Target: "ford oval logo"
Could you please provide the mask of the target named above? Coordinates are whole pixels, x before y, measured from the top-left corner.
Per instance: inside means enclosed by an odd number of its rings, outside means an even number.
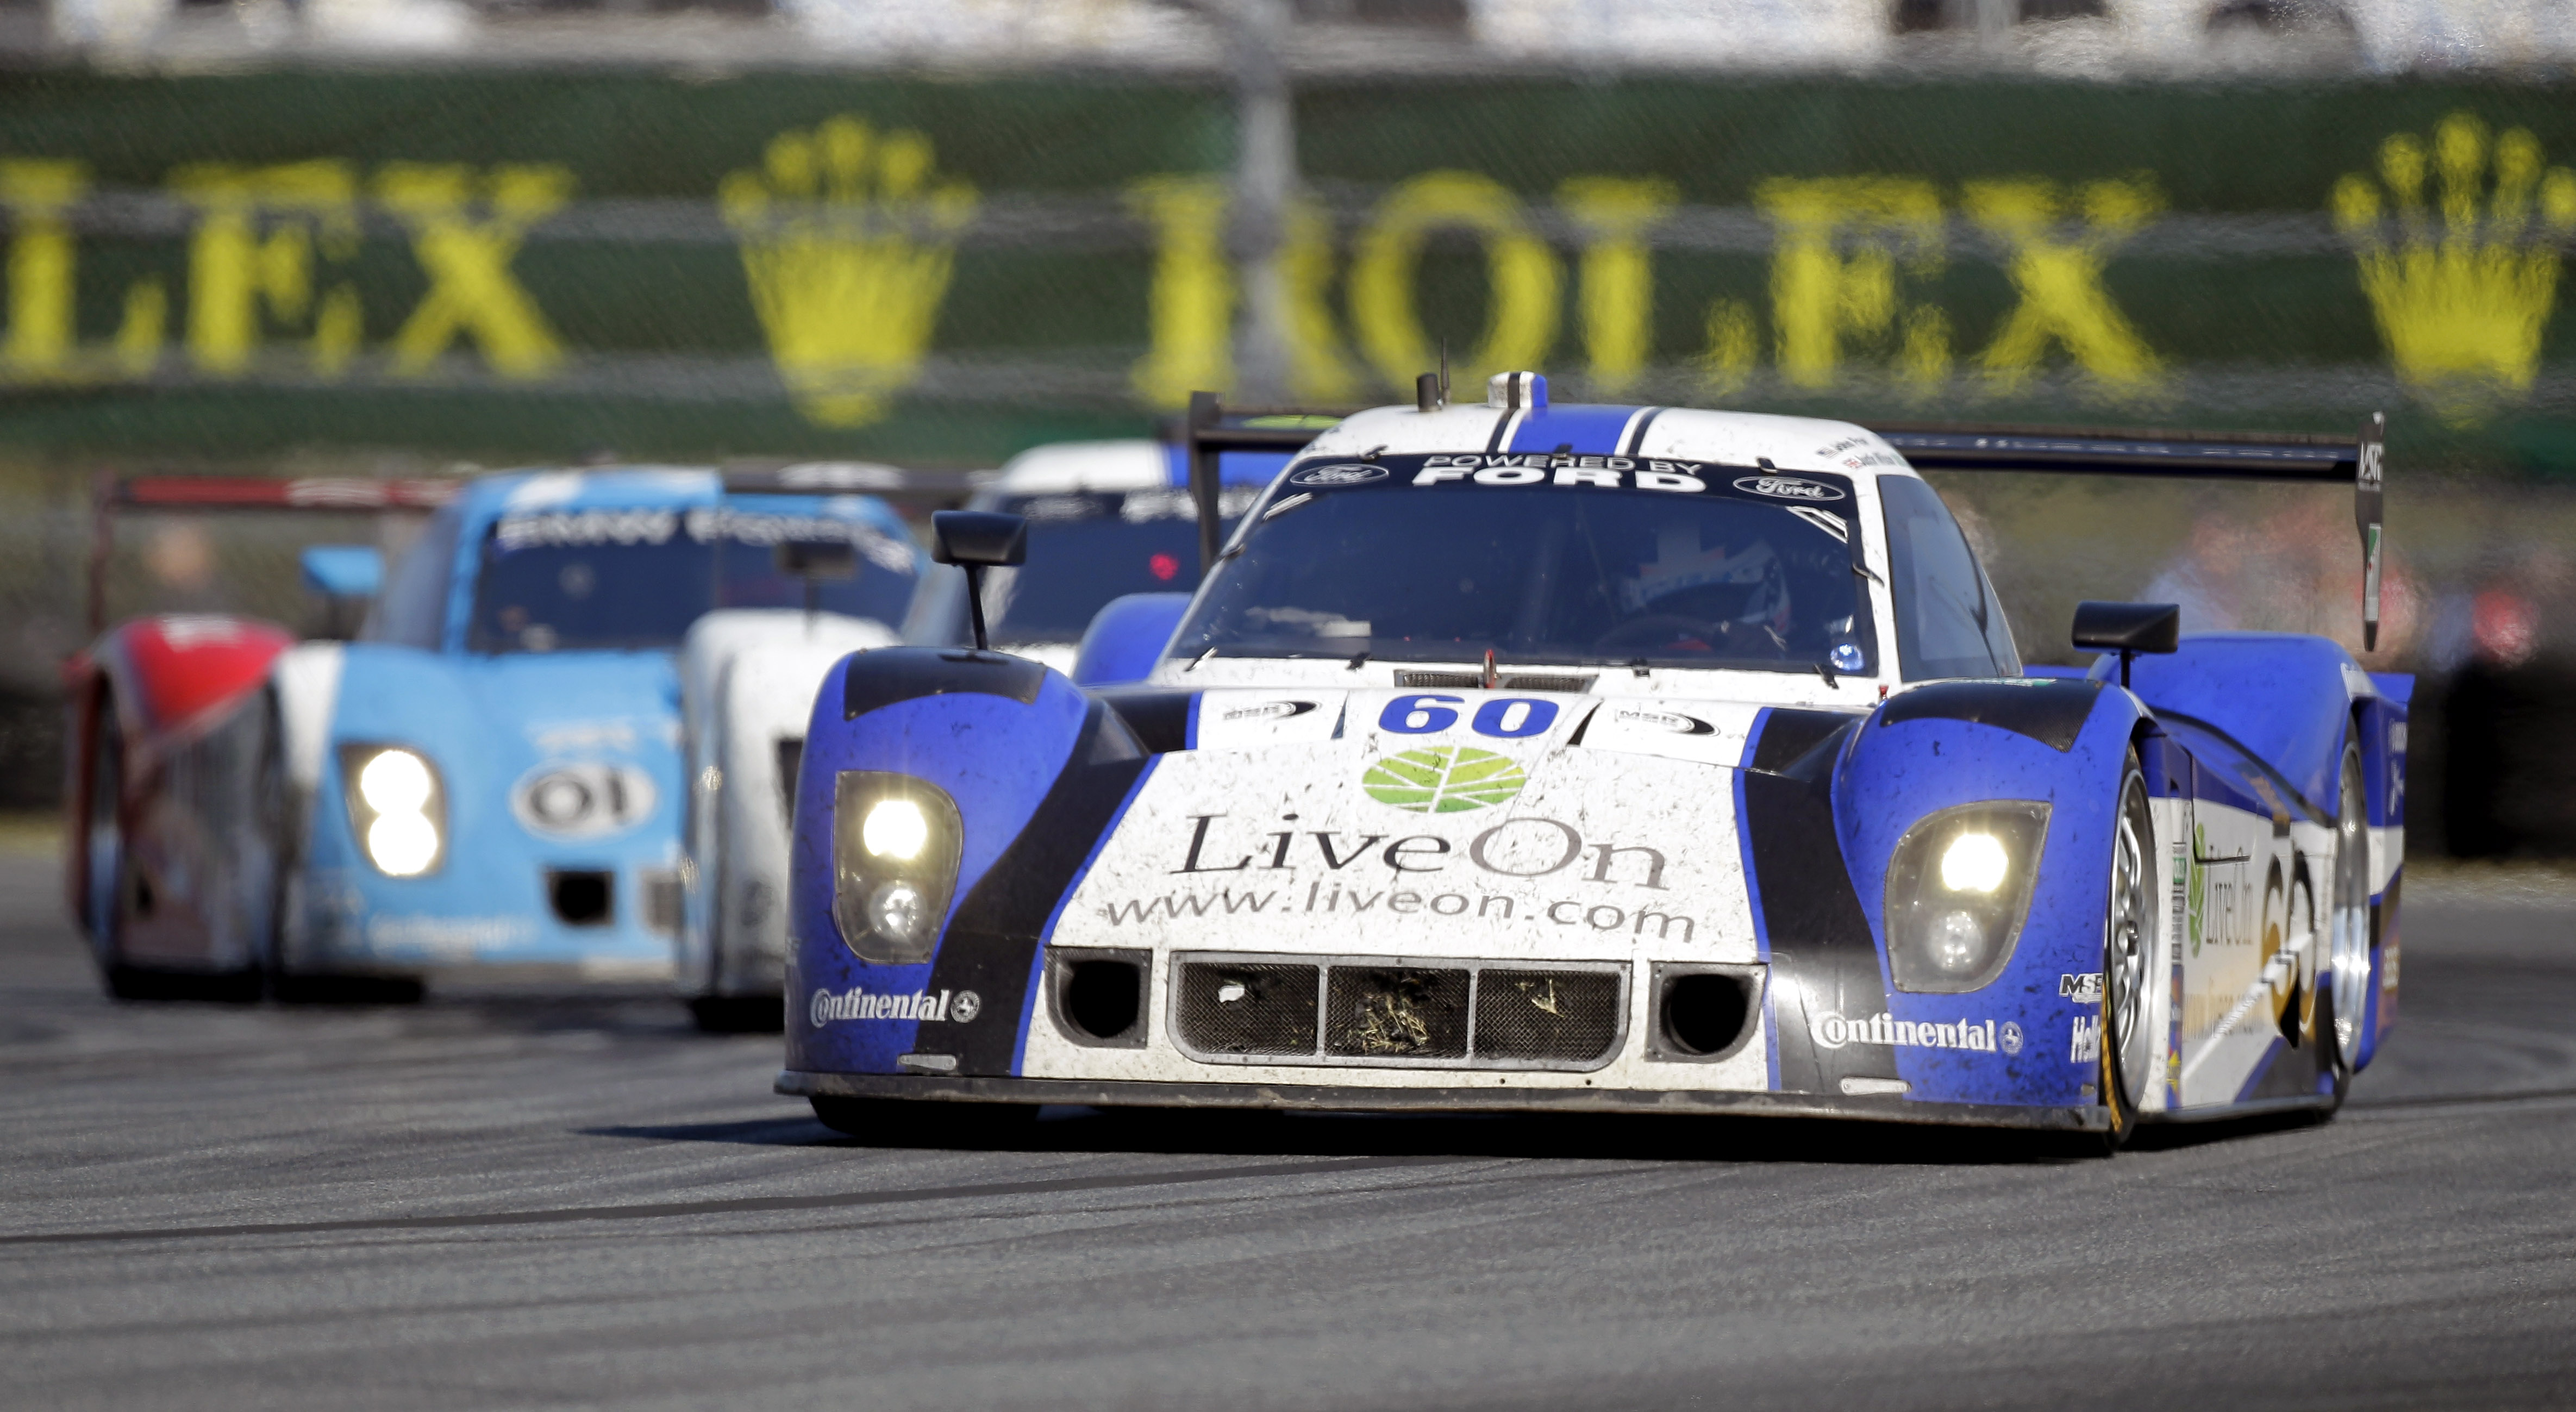
[[[658,795],[649,776],[629,765],[601,761],[543,765],[521,780],[510,795],[514,815],[532,832],[564,839],[589,839],[619,832],[649,818]]]
[[[1299,486],[1330,487],[1359,484],[1384,478],[1388,473],[1384,466],[1350,463],[1304,467],[1288,476],[1288,483]]]
[[[1829,485],[1792,476],[1776,475],[1761,475],[1738,478],[1732,483],[1735,489],[1758,495],[1814,501],[1833,501],[1845,498],[1843,491]]]

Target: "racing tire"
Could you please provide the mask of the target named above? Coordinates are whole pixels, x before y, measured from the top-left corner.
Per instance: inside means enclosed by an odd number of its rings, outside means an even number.
[[[2133,750],[2128,756],[2118,797],[2106,912],[2098,1090],[2108,1121],[2102,1135],[2105,1152],[2115,1151],[2133,1136],[2155,1055],[2148,1000],[2157,927],[2153,817],[2141,766]]]
[[[2319,1061],[2329,1077],[2326,1114],[2329,1118],[2343,1103],[2356,1068],[2363,1023],[2371,997],[2370,872],[2367,808],[2358,745],[2348,744],[2341,760],[2334,850],[2329,866],[2328,947],[2317,999]]]
[[[702,995],[689,1000],[688,1005],[698,1031],[711,1035],[774,1034],[784,1031],[784,1001],[781,995],[753,996]]]
[[[1004,1139],[1034,1123],[1039,1106],[1026,1104],[907,1100],[814,1095],[810,1100],[817,1119],[834,1131],[874,1145],[905,1147],[980,1146]]]

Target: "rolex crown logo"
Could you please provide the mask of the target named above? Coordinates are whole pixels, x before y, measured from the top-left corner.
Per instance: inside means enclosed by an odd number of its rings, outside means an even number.
[[[2494,137],[2470,114],[2455,113],[2438,124],[2429,147],[2416,133],[2393,134],[2380,146],[2378,179],[2347,173],[2334,188],[2331,207],[2338,227],[2359,252],[2361,282],[2401,378],[2423,390],[2449,418],[2471,416],[2498,393],[2526,390],[2536,373],[2543,330],[2553,308],[2560,258],[2556,245],[2576,226],[2576,174],[2563,167],[2546,168],[2538,139],[2520,127]]]
[[[951,277],[955,237],[973,216],[976,198],[967,184],[935,175],[931,140],[912,130],[876,131],[855,118],[840,116],[772,140],[761,169],[731,172],[718,190],[722,216],[737,234],[754,304],[781,376],[800,411],[817,425],[860,426],[885,416],[891,397],[915,378]]]

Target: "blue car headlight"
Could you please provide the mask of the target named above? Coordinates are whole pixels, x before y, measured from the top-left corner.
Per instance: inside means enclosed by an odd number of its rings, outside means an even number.
[[[396,878],[418,877],[434,872],[443,860],[446,822],[443,784],[434,765],[421,752],[401,746],[345,743],[338,749],[345,799],[353,831],[364,855],[381,874]]]
[[[1895,846],[1886,877],[1885,914],[1891,975],[1898,990],[1919,993],[1961,993],[1991,984],[2010,958],[2030,904],[2051,806],[2035,801],[1995,801],[1955,807],[1926,816],[1911,827]]]
[[[962,824],[956,804],[944,790],[917,778],[893,772],[845,771],[835,777],[833,917],[843,940],[861,960],[881,964],[912,964],[930,958],[955,888],[962,849]]]

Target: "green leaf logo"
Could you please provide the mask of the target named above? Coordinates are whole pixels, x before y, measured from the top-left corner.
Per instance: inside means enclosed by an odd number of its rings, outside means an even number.
[[[1363,774],[1362,785],[1370,797],[1382,803],[1412,812],[1435,813],[1459,812],[1505,803],[1515,797],[1527,783],[1526,771],[1510,758],[1477,748],[1446,746],[1401,752],[1376,762]]]

